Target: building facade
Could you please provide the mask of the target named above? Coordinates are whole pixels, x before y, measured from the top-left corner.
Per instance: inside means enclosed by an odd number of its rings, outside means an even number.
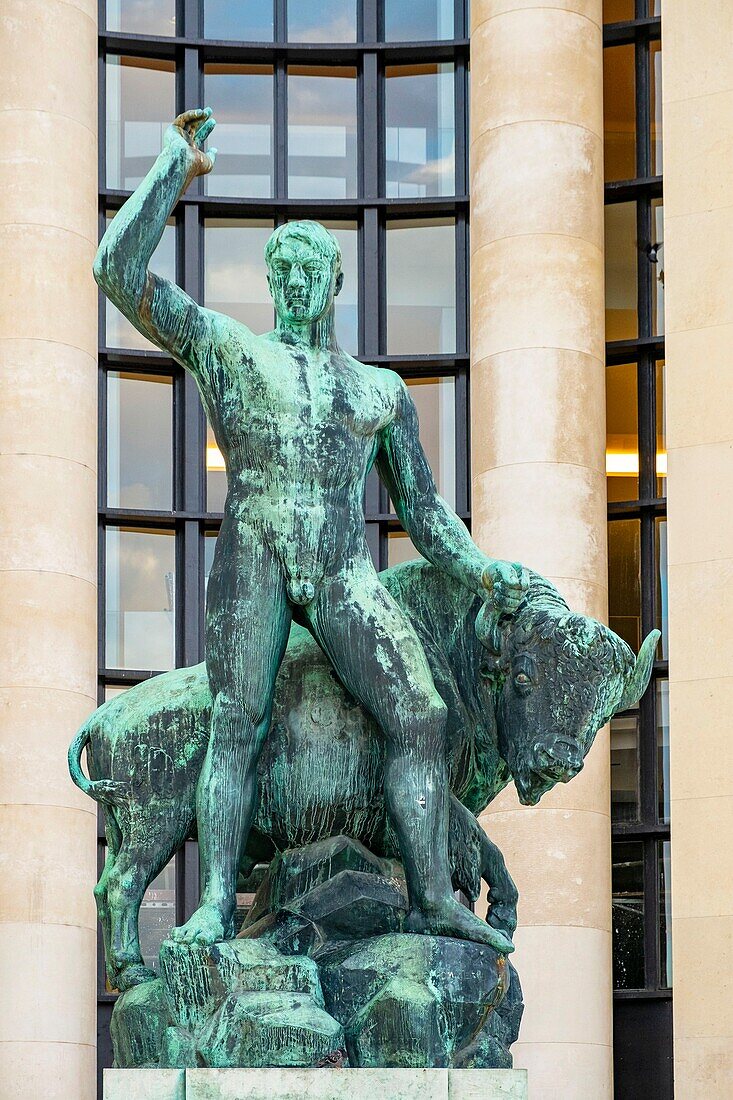
[[[202,303],[237,317],[259,333],[273,326],[262,249],[274,226],[301,216],[323,221],[340,240],[346,281],[336,307],[339,341],[357,357],[397,370],[409,384],[438,486],[487,553],[525,562],[551,578],[574,608],[606,620],[635,650],[652,627],[663,631],[651,684],[640,704],[599,735],[581,776],[528,810],[508,790],[484,813],[483,824],[503,850],[521,893],[516,959],[528,1004],[514,1061],[528,1068],[533,1098],[727,1097],[733,1075],[732,907],[733,785],[724,737],[731,645],[731,522],[724,486],[730,484],[733,400],[728,376],[733,327],[726,282],[733,223],[729,194],[733,152],[733,13],[715,0],[679,0],[660,12],[659,0],[472,0],[301,0],[7,0],[0,16],[0,96],[9,138],[0,160],[0,515],[0,840],[1,868],[0,1092],[20,1098],[96,1096],[98,1070],[110,1063],[109,1020],[116,994],[105,982],[91,891],[104,858],[104,834],[94,808],[66,778],[66,746],[93,705],[159,671],[202,661],[204,596],[226,490],[223,465],[192,379],[145,340],[97,292],[90,270],[98,238],[157,155],[165,127],[180,110],[207,103],[217,117],[215,173],[192,184],[167,226],[152,265]],[[152,961],[167,930],[194,911],[198,892],[198,851],[192,839],[148,890],[140,919],[144,950]],[[416,555],[376,476],[364,500],[368,542],[379,569]]]

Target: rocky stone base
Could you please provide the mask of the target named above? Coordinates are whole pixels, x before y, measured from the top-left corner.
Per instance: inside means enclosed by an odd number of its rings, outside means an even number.
[[[466,1070],[512,1067],[510,1047],[517,1037],[523,1008],[520,981],[508,960],[486,945],[444,937],[414,935],[399,931],[407,906],[400,866],[377,858],[355,841],[338,838],[277,856],[259,888],[251,914],[238,938],[209,947],[188,946],[165,941],[160,953],[160,978],[133,987],[119,997],[113,1012],[111,1030],[116,1066],[181,1069],[212,1068],[458,1068]]]

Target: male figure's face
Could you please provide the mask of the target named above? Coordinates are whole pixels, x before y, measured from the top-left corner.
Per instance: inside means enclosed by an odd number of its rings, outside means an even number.
[[[277,313],[281,320],[290,324],[303,325],[316,321],[327,313],[341,287],[342,275],[335,279],[332,262],[320,251],[297,239],[286,239],[279,243],[269,260],[268,273],[268,283]]]

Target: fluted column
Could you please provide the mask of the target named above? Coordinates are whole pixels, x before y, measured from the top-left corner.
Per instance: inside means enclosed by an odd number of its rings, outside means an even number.
[[[733,6],[713,0],[677,0],[664,5],[663,26],[666,378],[668,470],[668,581],[670,688],[671,841],[674,1061],[675,1095],[686,1100],[728,1100],[733,1082],[733,769],[730,732],[733,703],[733,391],[733,75]]]
[[[471,74],[471,383],[473,483],[472,530],[477,543],[490,554],[524,562],[550,578],[576,610],[604,619],[607,611],[603,233],[602,0],[478,0],[472,5]],[[579,778],[550,792],[535,809],[520,807],[512,787],[484,814],[483,825],[502,849],[520,892],[516,959],[527,1007],[514,1062],[529,1069],[531,1094],[535,1100],[601,1100],[612,1095],[612,1037],[609,743],[602,731]]]
[[[96,702],[96,293],[91,271],[97,233],[97,86],[96,0],[4,0],[0,8],[0,117],[4,134],[0,154],[0,616],[0,1093],[15,1100],[91,1100],[95,1095],[95,1015],[96,923],[91,891],[96,875],[96,809],[69,782],[65,759],[68,742]]]

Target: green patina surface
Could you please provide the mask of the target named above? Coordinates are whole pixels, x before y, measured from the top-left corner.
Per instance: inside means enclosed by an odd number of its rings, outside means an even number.
[[[136,917],[145,888],[195,826],[204,870],[201,906],[172,938],[182,944],[212,945],[228,936],[235,905],[237,875],[276,851],[344,833],[403,864],[409,902],[403,930],[482,943],[508,953],[516,920],[516,892],[499,853],[477,825],[475,816],[512,777],[523,802],[534,803],[556,782],[566,782],[578,772],[597,730],[615,710],[637,700],[648,679],[656,639],[649,638],[637,661],[622,641],[600,624],[572,613],[550,584],[524,568],[487,557],[474,545],[464,525],[437,492],[419,437],[417,415],[407,388],[395,373],[360,363],[337,346],[333,306],[342,284],[339,246],[317,222],[291,222],[275,230],[264,253],[277,319],[275,331],[259,337],[233,319],[198,306],[180,288],[147,270],[172,208],[193,178],[212,169],[216,153],[202,148],[215,123],[207,109],[187,112],[168,127],[162,154],[106,232],[93,267],[100,286],[137,328],[185,367],[195,379],[227,467],[228,496],[207,593],[205,666],[166,674],[99,708],[70,749],[72,778],[106,807],[108,858],[96,893],[110,979],[122,989],[152,979],[140,956]],[[377,576],[366,545],[362,504],[367,474],[376,464],[403,525],[427,562]],[[487,922],[456,902],[454,885],[477,897],[481,877],[490,884]],[[88,747],[91,782],[80,771],[80,753]]]

